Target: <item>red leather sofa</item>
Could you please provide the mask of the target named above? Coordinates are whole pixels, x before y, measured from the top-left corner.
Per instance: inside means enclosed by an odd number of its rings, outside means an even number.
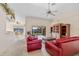
[[[46,51],[51,55],[54,56],[71,56],[79,52],[79,37],[69,37],[67,38],[63,38],[51,41],[46,41],[45,44]]]
[[[42,40],[38,40],[37,38],[32,38],[28,37],[27,40],[27,50],[28,52],[36,50],[41,49],[42,45]]]

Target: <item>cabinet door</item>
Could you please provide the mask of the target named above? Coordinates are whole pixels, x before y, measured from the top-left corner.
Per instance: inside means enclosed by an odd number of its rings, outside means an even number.
[[[61,25],[61,29],[60,27],[61,32],[60,33],[60,37],[69,37],[70,35],[70,24],[64,24],[66,25]]]
[[[66,35],[67,32],[66,31],[66,26],[64,25],[65,26],[61,26],[61,37],[67,36]]]
[[[70,34],[70,24],[66,24],[67,29],[66,27],[67,35],[69,38]]]

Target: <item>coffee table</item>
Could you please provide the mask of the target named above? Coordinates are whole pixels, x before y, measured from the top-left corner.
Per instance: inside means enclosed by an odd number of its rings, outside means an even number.
[[[45,41],[52,41],[56,39],[57,38],[53,38],[49,37],[48,38],[42,39],[43,43],[45,43]]]

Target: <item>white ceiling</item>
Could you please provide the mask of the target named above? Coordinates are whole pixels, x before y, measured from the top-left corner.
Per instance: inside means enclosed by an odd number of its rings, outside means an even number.
[[[50,20],[57,19],[65,17],[68,17],[72,15],[72,16],[75,15],[79,14],[79,3],[57,3],[50,9],[54,10],[58,10],[58,12],[54,14],[56,14],[56,16],[50,16],[52,15],[47,16],[46,13],[48,9],[48,4],[46,3],[11,3],[9,4],[11,7],[16,13],[17,14],[22,17],[31,16],[38,17]]]

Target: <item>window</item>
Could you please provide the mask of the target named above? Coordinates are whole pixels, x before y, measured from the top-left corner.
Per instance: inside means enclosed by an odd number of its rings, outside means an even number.
[[[33,26],[32,29],[32,35],[46,35],[46,27],[44,26]]]
[[[42,35],[42,30],[40,26],[33,26],[32,29],[32,34],[35,35]]]

